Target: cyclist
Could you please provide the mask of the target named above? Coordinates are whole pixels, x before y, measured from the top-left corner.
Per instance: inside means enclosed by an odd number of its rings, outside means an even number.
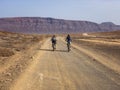
[[[68,51],[69,53],[70,49],[70,45],[72,40],[71,39],[70,35],[68,34],[66,38],[67,45]]]
[[[56,36],[54,34],[51,39],[52,43],[53,52],[56,48],[56,41],[57,43]]]

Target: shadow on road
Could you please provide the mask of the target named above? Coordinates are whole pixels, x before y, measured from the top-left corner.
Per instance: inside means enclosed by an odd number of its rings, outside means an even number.
[[[45,51],[49,51],[53,52],[54,51],[51,49],[40,49],[38,50]],[[66,50],[56,50],[54,52],[69,52]]]
[[[66,50],[56,50],[54,51],[63,52],[69,52]]]

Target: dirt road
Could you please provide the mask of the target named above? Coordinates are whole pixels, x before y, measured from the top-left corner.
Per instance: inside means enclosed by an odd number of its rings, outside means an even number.
[[[34,62],[26,69],[25,73],[24,73],[15,81],[14,85],[11,86],[11,90],[120,90],[120,78],[119,74],[115,73],[115,72],[96,61],[92,60],[94,59],[90,57],[85,54],[79,50],[73,47],[71,52],[67,52],[66,45],[61,39],[62,38],[58,38],[57,49],[56,51],[52,51],[51,48],[50,40],[48,39],[44,44],[42,48],[37,49],[37,53],[38,52],[34,57],[33,55]]]

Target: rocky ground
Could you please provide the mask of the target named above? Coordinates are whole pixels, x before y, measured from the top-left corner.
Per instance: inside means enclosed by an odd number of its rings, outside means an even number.
[[[23,72],[24,72],[25,69],[27,65],[31,62],[32,62],[33,58],[32,56],[37,52],[34,52],[35,49],[40,48],[41,45],[43,41],[44,37],[45,36],[33,35],[16,34],[14,33],[0,32],[0,90],[8,90],[12,82],[14,82],[17,77],[19,77],[19,75]],[[36,45],[37,42],[37,47]]]
[[[0,90],[55,90],[119,90],[120,88],[120,46],[120,34],[119,30],[114,32],[104,33],[94,33],[88,34],[86,33],[82,34],[72,35],[72,45],[71,52],[67,52],[67,46],[66,48],[65,38],[63,38],[67,35],[61,35],[61,36],[57,38],[57,50],[53,52],[51,46],[50,38],[45,38],[48,36],[34,35],[16,34],[14,33],[0,32]]]

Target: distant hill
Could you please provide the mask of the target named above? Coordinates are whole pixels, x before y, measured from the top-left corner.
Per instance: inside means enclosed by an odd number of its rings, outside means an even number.
[[[40,34],[45,33],[47,34],[52,33],[76,33],[81,32],[79,33],[88,32],[102,32],[107,31],[120,30],[120,25],[116,25],[110,22],[107,22],[99,24],[93,22],[85,21],[79,21],[67,20],[59,19],[49,18],[33,17],[19,17],[15,18],[1,18],[0,21],[0,30],[12,32],[23,33],[42,33]]]
[[[110,29],[110,31],[115,30],[120,30],[120,25],[115,25],[114,23],[110,22],[105,22],[100,24],[101,29],[105,31],[109,31]]]

